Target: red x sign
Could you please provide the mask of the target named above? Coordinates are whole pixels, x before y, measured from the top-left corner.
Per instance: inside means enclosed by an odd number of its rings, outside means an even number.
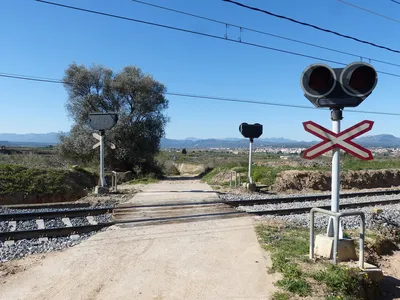
[[[349,153],[350,154],[363,160],[372,160],[373,158],[371,151],[351,141],[353,139],[372,129],[374,121],[364,120],[349,128],[337,134],[311,121],[304,122],[303,125],[306,131],[322,139],[323,141],[307,149],[303,154],[303,158],[309,159],[313,159],[334,148],[339,148]]]

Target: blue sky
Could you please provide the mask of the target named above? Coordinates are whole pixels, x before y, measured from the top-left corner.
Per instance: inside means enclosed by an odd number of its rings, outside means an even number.
[[[32,0],[3,0],[0,15],[0,73],[10,73],[52,78],[62,78],[65,70],[72,61],[84,65],[101,64],[119,72],[125,65],[135,65],[165,84],[170,92],[184,93],[312,106],[303,95],[299,82],[300,75],[306,66],[319,61],[229,42],[66,9],[39,3]],[[264,137],[283,137],[301,140],[316,140],[302,128],[302,121],[312,120],[330,128],[330,112],[324,111],[224,102],[168,96],[170,106],[167,113],[171,120],[166,129],[167,138],[199,137],[203,138],[240,137],[237,126],[242,122],[264,124]],[[67,95],[62,85],[0,78],[0,99],[1,105],[0,132],[29,133],[68,131],[72,123],[65,110]],[[400,55],[301,26],[260,13],[247,10],[219,0],[190,1],[186,0],[145,0],[148,2],[272,33],[399,64]],[[245,3],[396,49],[400,49],[398,35],[400,24],[377,17],[345,5],[335,0],[280,0],[272,1],[240,0]],[[220,36],[225,35],[225,26],[150,7],[127,0],[108,1],[104,0],[57,0],[61,3],[189,29]],[[379,74],[379,82],[373,93],[357,109],[373,111],[400,112],[397,89],[400,83],[400,78]],[[349,63],[358,59],[343,55],[245,31],[241,33],[244,41]],[[370,134],[388,133],[400,136],[400,117],[344,112],[343,129],[365,119],[375,120],[375,125]],[[350,2],[395,18],[400,15],[400,6],[388,0],[347,0]],[[400,68],[371,61],[378,70],[400,74]],[[228,37],[235,39],[240,36],[238,28],[228,28]]]

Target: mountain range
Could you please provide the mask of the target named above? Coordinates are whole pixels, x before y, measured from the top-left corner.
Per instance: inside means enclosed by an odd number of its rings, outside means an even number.
[[[161,148],[165,149],[170,148],[195,148],[199,149],[212,148],[247,148],[249,143],[247,139],[241,138],[202,139],[193,138],[179,139],[173,139],[163,138],[161,141]],[[26,134],[4,133],[0,135],[0,146],[44,146],[57,144],[59,141],[59,133],[51,132],[52,133],[36,134],[30,133]],[[380,135],[376,135],[361,137],[355,140],[358,143],[367,147],[400,147],[400,138],[387,134],[382,134]],[[255,140],[255,146],[258,147],[272,146],[281,147],[308,147],[318,142],[315,141],[307,142],[303,141],[299,141],[283,138],[263,138]]]

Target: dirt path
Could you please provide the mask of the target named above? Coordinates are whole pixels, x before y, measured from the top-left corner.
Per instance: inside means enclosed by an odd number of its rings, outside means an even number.
[[[113,227],[106,231],[98,234],[74,247],[62,252],[50,253],[32,263],[32,258],[23,259],[15,274],[9,274],[1,278],[0,287],[0,299],[58,299],[62,300],[73,299],[232,299],[268,299],[274,290],[273,277],[267,273],[268,258],[257,242],[252,219],[247,217],[149,226]],[[196,190],[198,182],[193,185],[189,183],[184,186],[184,190]],[[177,183],[173,193],[182,188]],[[168,192],[164,192],[164,198],[168,198]],[[29,263],[24,267],[25,260]]]

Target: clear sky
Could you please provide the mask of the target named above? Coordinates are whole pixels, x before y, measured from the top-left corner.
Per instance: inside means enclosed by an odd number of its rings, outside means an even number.
[[[170,92],[184,93],[312,106],[303,95],[299,82],[300,75],[306,66],[319,61],[229,42],[170,30],[47,5],[30,0],[2,0],[0,12],[0,72],[60,79],[71,62],[88,65],[101,64],[119,72],[125,65],[135,65],[165,84]],[[168,96],[170,106],[167,113],[171,120],[166,129],[167,138],[199,137],[203,138],[240,137],[237,126],[242,122],[264,124],[264,137],[283,137],[301,140],[316,140],[302,128],[302,121],[312,120],[324,126],[331,127],[329,112],[303,109],[215,101]],[[38,133],[68,131],[72,123],[65,110],[67,95],[62,84],[42,83],[0,78],[0,100],[1,106],[0,133]],[[399,64],[400,55],[298,25],[257,12],[247,10],[219,0],[148,0],[144,1],[272,33]],[[393,48],[400,49],[399,24],[347,6],[335,0],[279,0],[271,1],[239,0],[244,3]],[[56,0],[61,3],[184,28],[220,36],[225,35],[225,26],[143,5],[127,0]],[[379,74],[379,82],[373,93],[357,109],[373,111],[400,112],[398,89],[400,78]],[[244,41],[349,63],[358,60],[352,57],[245,31],[241,34]],[[343,129],[364,119],[375,120],[375,125],[370,134],[387,133],[400,136],[400,117],[344,112]],[[349,0],[347,1],[395,18],[400,16],[400,5],[388,0]],[[400,68],[371,61],[377,70],[400,74]],[[238,28],[228,28],[228,38],[237,39],[240,33]]]

